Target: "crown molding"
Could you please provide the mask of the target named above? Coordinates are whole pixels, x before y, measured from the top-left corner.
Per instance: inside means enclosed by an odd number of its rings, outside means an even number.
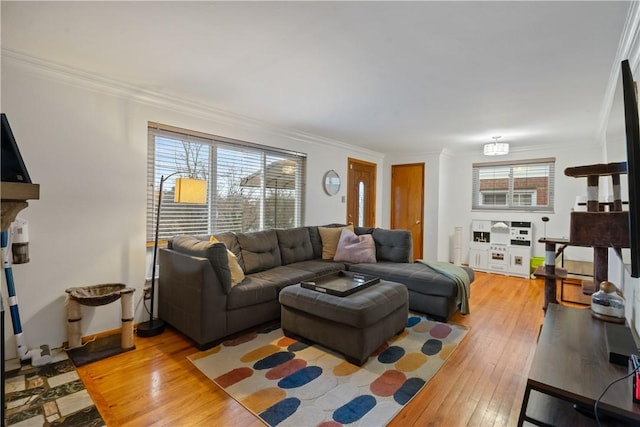
[[[602,109],[599,117],[598,136],[598,140],[604,144],[606,132],[610,114],[613,104],[621,68],[620,64],[624,59],[628,59],[632,70],[637,70],[640,60],[640,2],[634,0],[630,6],[620,40],[612,68],[610,74],[602,105]]]
[[[157,108],[174,111],[209,121],[213,121],[238,128],[242,128],[256,130],[298,142],[315,144],[325,148],[329,146],[382,159],[385,154],[337,140],[293,129],[289,129],[276,126],[270,123],[224,110],[220,108],[196,101],[142,88],[106,77],[11,50],[3,47],[1,52],[3,64],[6,61],[66,84],[83,89],[111,96],[128,99],[135,102]]]

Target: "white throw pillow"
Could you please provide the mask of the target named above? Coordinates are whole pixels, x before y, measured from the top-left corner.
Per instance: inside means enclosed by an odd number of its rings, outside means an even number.
[[[348,229],[344,229],[341,233],[334,258],[334,261],[350,262],[355,263],[376,263],[376,253],[375,242],[371,234],[356,235],[354,232]]]
[[[336,252],[336,249],[343,229],[348,229],[353,232],[353,225],[342,227],[318,227],[318,228],[322,243],[322,259],[327,260],[333,259]]]

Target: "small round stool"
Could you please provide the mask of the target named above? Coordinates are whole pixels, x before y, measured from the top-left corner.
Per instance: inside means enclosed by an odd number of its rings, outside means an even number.
[[[81,309],[81,305],[92,306],[99,306],[108,304],[121,298],[122,312],[121,349],[126,350],[134,348],[133,334],[134,306],[133,295],[136,289],[130,288],[123,284],[102,284],[90,286],[69,288],[64,291],[69,295],[67,310],[69,348],[74,348],[82,346],[81,337],[81,322],[82,316]]]

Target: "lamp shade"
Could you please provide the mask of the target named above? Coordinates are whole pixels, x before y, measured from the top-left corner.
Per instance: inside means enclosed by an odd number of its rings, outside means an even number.
[[[484,145],[484,155],[490,156],[501,155],[505,155],[509,153],[509,143],[504,143],[495,142],[493,143],[488,143]]]
[[[206,203],[206,181],[197,179],[187,178],[176,178],[175,183],[175,197],[174,201],[177,203],[187,203],[202,204]]]

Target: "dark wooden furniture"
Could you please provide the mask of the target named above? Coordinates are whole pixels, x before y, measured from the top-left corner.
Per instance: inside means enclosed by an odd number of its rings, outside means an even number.
[[[7,230],[16,217],[19,212],[28,206],[27,200],[34,199],[39,199],[39,184],[8,182],[0,182],[0,188],[1,200],[0,204],[1,210],[1,231]]]
[[[587,178],[587,212],[571,212],[570,239],[542,238],[538,241],[545,244],[545,265],[537,268],[534,272],[534,276],[545,278],[545,299],[543,308],[545,311],[550,303],[556,303],[557,280],[565,280],[567,276],[567,270],[555,267],[555,261],[558,255],[568,246],[574,246],[593,247],[594,253],[593,282],[583,281],[583,293],[592,294],[599,290],[600,282],[608,280],[608,251],[610,247],[619,249],[629,247],[629,235],[628,212],[622,211],[623,203],[621,199],[620,184],[620,174],[627,174],[627,165],[625,161],[620,163],[599,164],[566,168],[565,175],[577,178]],[[599,180],[603,176],[611,176],[613,185],[613,202],[601,203],[598,199],[599,192],[598,188]],[[556,250],[557,244],[561,247]]]
[[[555,260],[558,254],[556,251],[556,245],[561,245],[560,251],[570,243],[567,239],[546,238],[542,238],[538,241],[545,244],[545,264],[539,267],[534,272],[534,276],[544,278],[545,282],[544,301],[543,309],[546,310],[549,304],[558,302],[556,297],[557,293],[557,280],[561,280],[567,278],[567,271],[564,269],[556,267],[556,263]]]
[[[621,199],[620,176],[627,173],[627,162],[619,163],[598,164],[566,168],[565,175],[570,177],[581,178],[587,178],[587,212],[571,212],[570,225],[570,241],[573,246],[591,246],[594,250],[594,292],[599,290],[599,283],[608,280],[608,251],[609,247],[620,248],[630,248],[629,231],[629,213],[622,210],[623,203]],[[605,203],[599,202],[599,183],[600,177],[608,177],[612,179],[613,203]]]
[[[565,306],[551,303],[548,307],[533,361],[529,373],[518,424],[520,427],[525,422],[540,425],[590,425],[591,420],[574,409],[572,403],[588,410],[593,407],[595,401],[611,382],[626,375],[629,371],[624,367],[609,363],[606,347],[604,322],[592,318],[590,310]],[[599,416],[602,418],[614,416],[622,426],[627,422],[631,425],[640,424],[640,404],[634,404],[632,400],[632,381],[628,379],[615,384],[605,393],[599,405]]]
[[[567,278],[560,281],[559,303],[566,302],[586,306],[590,306],[591,302],[591,295],[593,292],[593,273],[594,269],[592,261],[582,261],[566,259],[565,256],[566,249],[570,246],[566,246],[560,255],[560,261],[559,266],[567,271]],[[566,287],[578,288],[580,291],[578,295],[570,292],[573,298],[567,298]]]

